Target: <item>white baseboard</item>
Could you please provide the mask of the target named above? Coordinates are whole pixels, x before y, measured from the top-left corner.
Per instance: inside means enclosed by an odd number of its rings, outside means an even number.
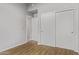
[[[73,50],[76,52],[79,54],[79,51],[77,50]]]

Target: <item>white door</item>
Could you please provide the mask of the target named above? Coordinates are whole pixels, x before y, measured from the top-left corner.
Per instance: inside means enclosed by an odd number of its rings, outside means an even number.
[[[32,39],[32,16],[26,15],[26,40],[28,41]]]
[[[74,37],[73,33],[74,35],[74,15],[75,15],[73,11],[75,10],[67,10],[65,11],[61,11],[56,13],[56,47],[58,47],[70,49],[74,50],[74,45],[75,39],[72,37]]]
[[[46,12],[48,13],[43,13],[41,16],[40,23],[41,25],[40,30],[41,28],[40,35],[41,43],[44,45],[55,46],[55,34],[54,36],[55,32],[55,25],[53,12]]]
[[[33,17],[32,20],[32,40],[37,41],[39,44],[40,42],[40,36],[39,27],[40,29],[39,22],[39,18],[37,17]]]

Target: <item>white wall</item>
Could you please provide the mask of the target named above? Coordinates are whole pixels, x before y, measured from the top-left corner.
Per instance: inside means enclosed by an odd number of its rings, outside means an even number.
[[[38,13],[40,14],[51,11],[56,11],[66,9],[71,9],[75,7],[76,8],[78,8],[78,4],[76,3],[72,4],[74,3],[40,3],[38,4],[33,4],[33,6],[31,6],[28,10],[38,9]]]
[[[26,42],[25,35],[25,30],[26,32],[25,27],[25,22],[26,18],[25,13],[26,15],[26,9],[27,9],[25,4],[0,4],[0,51],[2,51],[8,49],[12,47],[16,47],[15,46],[23,43]]]

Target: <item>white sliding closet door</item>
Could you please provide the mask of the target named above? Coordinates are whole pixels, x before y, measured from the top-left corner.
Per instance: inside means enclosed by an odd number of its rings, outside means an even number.
[[[74,50],[75,46],[74,48],[75,44],[74,46],[75,39],[73,38],[74,36],[73,37],[74,31],[74,15],[75,15],[73,11],[75,10],[64,10],[66,11],[61,11],[56,13],[56,47],[58,47],[70,49]]]
[[[41,43],[44,45],[55,46],[55,34],[54,36],[55,32],[55,25],[53,12],[49,12],[47,13],[43,13],[41,16],[40,23],[41,25],[40,30],[41,28],[40,35]]]

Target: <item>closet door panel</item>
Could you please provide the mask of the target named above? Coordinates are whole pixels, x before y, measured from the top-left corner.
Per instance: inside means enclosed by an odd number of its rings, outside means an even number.
[[[58,12],[56,14],[56,47],[58,47],[70,49],[74,50],[74,45],[75,39],[73,38],[74,36],[73,37],[74,31],[74,15],[73,11],[75,10],[68,10],[70,11],[66,11]]]
[[[32,34],[31,36],[32,32],[32,17],[28,15],[26,15],[26,39],[27,41],[31,40]]]
[[[41,34],[40,32],[41,35],[40,36],[42,45],[43,44],[44,45],[55,46],[55,32],[54,34],[55,30],[55,27],[54,29],[55,25],[54,19],[53,16],[54,18],[53,12],[47,12],[49,13],[45,13],[41,15],[41,20],[40,18],[41,23],[40,21],[41,27],[41,32],[40,30]]]
[[[32,40],[34,40],[38,42],[39,44],[40,42],[40,38],[39,27],[40,29],[39,22],[39,18],[37,17],[33,17],[32,20]]]

